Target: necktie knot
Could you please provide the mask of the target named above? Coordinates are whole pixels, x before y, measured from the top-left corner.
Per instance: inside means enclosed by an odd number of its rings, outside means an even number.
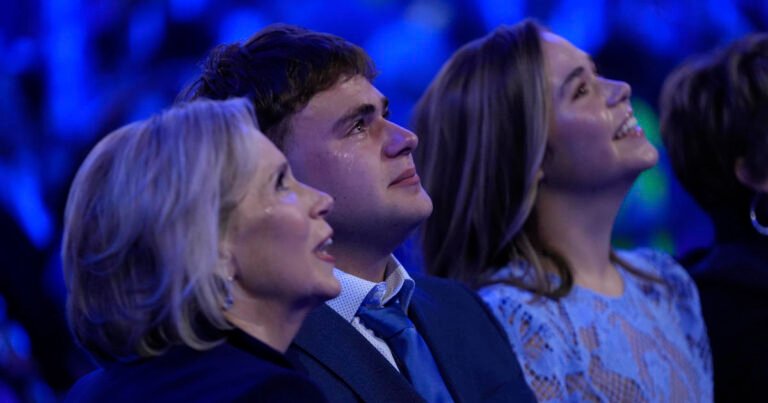
[[[413,323],[408,319],[400,305],[396,303],[392,303],[384,306],[366,305],[362,305],[358,311],[358,315],[361,321],[379,337],[388,342],[389,339],[399,334],[405,330],[414,327]]]

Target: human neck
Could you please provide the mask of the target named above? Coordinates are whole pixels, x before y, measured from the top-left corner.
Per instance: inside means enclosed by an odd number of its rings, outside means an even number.
[[[626,191],[606,190],[597,193],[593,191],[585,192],[553,190],[542,185],[536,204],[537,228],[538,236],[545,245],[555,248],[557,252],[565,257],[571,267],[575,283],[604,294],[613,295],[620,295],[624,289],[621,278],[610,260],[611,248],[611,235],[616,216]]]
[[[367,228],[363,231],[360,227],[351,228],[340,223],[331,223],[335,229],[333,243],[329,251],[335,258],[337,268],[351,275],[373,282],[379,282],[384,281],[387,274],[387,265],[394,250],[404,241],[415,226],[414,224],[404,225],[396,225],[391,223],[387,227]]]
[[[341,270],[349,274],[369,281],[378,283],[384,280],[387,274],[387,264],[393,249],[385,248],[366,247],[360,244],[346,244],[335,241],[331,249],[331,254],[336,258],[336,267]]]
[[[290,306],[284,302],[246,297],[237,297],[232,307],[224,312],[224,316],[230,323],[244,332],[282,353],[285,353],[313,305],[309,304],[301,304],[297,307]]]

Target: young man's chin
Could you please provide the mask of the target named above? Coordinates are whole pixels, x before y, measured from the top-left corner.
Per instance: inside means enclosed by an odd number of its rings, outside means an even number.
[[[431,200],[427,196],[425,200],[415,201],[408,207],[407,211],[401,211],[403,220],[411,223],[414,228],[418,226],[430,216],[433,210],[433,206]]]

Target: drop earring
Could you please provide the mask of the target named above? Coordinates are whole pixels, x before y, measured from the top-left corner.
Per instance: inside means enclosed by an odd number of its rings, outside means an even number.
[[[765,236],[768,236],[768,227],[761,224],[758,220],[756,211],[758,203],[761,197],[761,193],[757,193],[753,198],[750,207],[750,220],[753,226],[757,232]]]
[[[225,296],[225,300],[222,308],[226,311],[230,309],[234,302],[232,293],[234,277],[232,276],[228,276],[225,281],[224,286],[226,295]]]

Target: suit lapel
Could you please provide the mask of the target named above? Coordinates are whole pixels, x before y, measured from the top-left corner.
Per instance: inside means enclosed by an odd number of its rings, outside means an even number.
[[[330,371],[341,379],[365,401],[420,401],[421,399],[403,376],[394,369],[391,365],[359,332],[328,306],[324,304],[308,315],[299,333],[294,340],[294,345],[323,364]]]

